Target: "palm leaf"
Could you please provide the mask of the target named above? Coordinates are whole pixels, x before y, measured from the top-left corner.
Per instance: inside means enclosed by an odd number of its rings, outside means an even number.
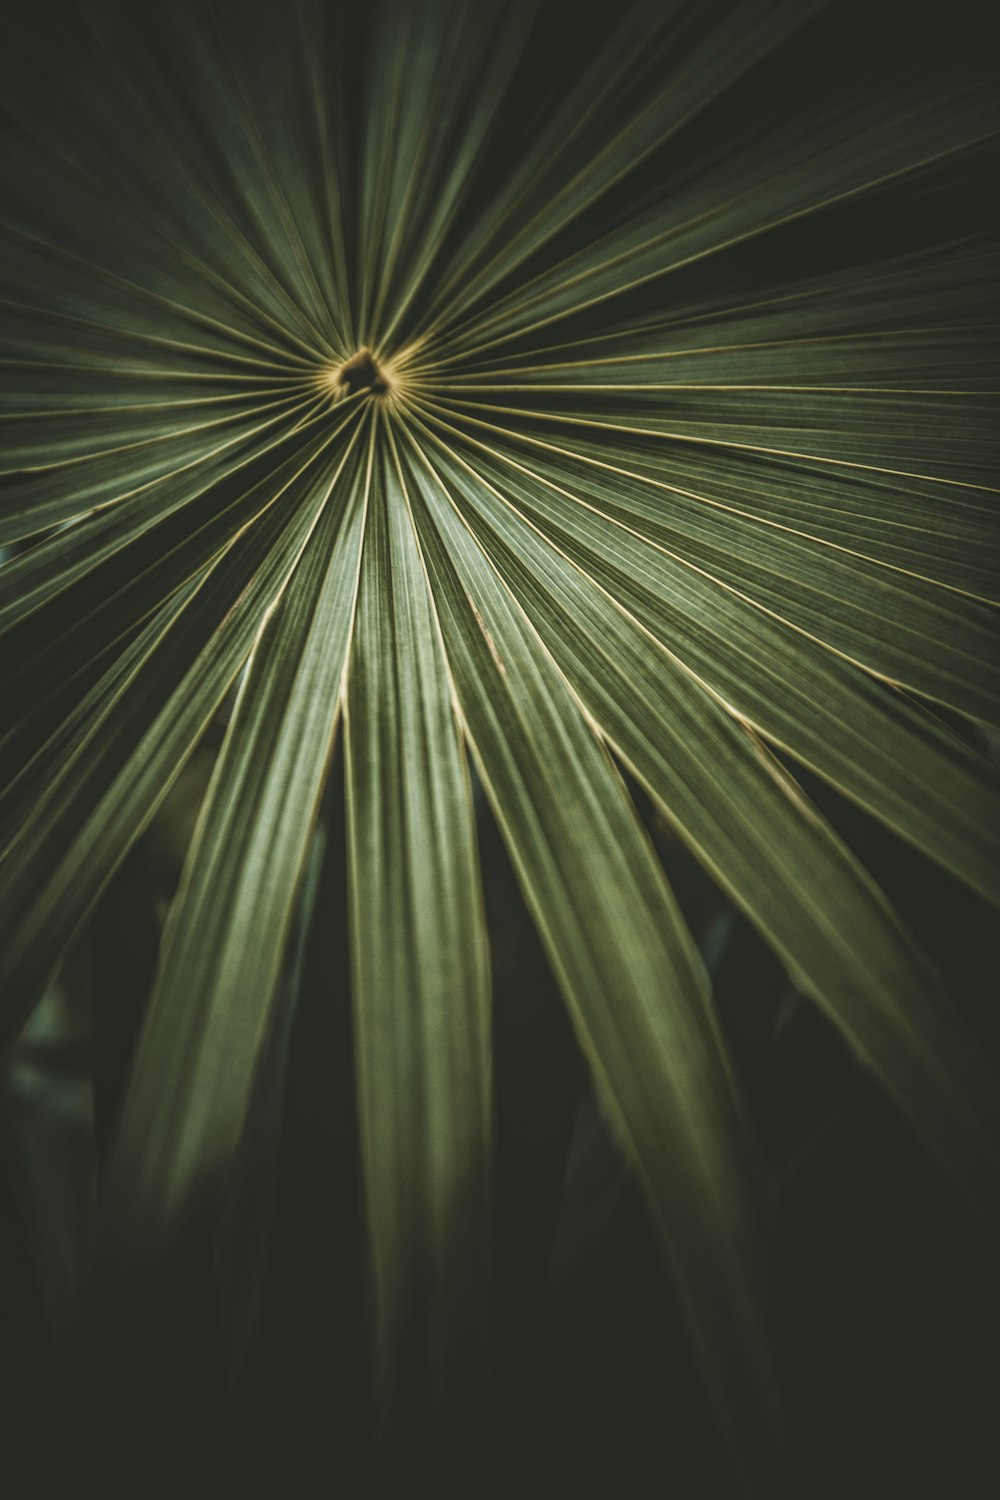
[[[436,1462],[475,1435],[483,1420],[484,1310],[490,1147],[489,980],[470,791],[440,628],[412,522],[408,495],[383,432],[367,527],[346,708],[346,768],[359,1115],[373,1275],[378,1366],[390,1426],[397,1426],[416,1389],[400,1375],[413,1363],[422,1377],[422,1413],[407,1412],[409,1423],[424,1426]]]
[[[240,688],[169,919],[104,1192],[103,1261],[140,1279],[193,1216],[223,1202],[262,1067],[339,717],[344,714],[355,1055],[375,1365],[390,1432],[416,1422],[439,1470],[462,1429],[487,1425],[491,1152],[488,932],[477,867],[475,767],[572,1020],[598,1099],[655,1222],[717,1418],[748,1484],[781,1468],[784,1443],[763,1206],[746,1115],[696,947],[621,774],[625,768],[888,1092],[985,1223],[999,1225],[998,1092],[949,997],[869,874],[801,792],[792,768],[805,766],[990,900],[998,899],[998,781],[980,725],[996,723],[995,260],[976,222],[939,229],[933,206],[950,171],[989,173],[998,121],[990,90],[952,79],[928,100],[926,79],[772,99],[776,58],[826,35],[811,5],[632,6],[620,20],[588,16],[571,45],[556,13],[512,3],[348,6],[299,0],[282,10],[184,7],[147,19],[101,6],[48,35],[44,74],[30,20],[11,33],[0,324],[3,332],[0,617],[5,666],[2,1027],[10,1041],[234,685]],[[840,258],[808,253],[810,224],[842,224]],[[903,204],[913,244],[878,236]],[[729,104],[760,117],[735,139]]]
[[[243,1129],[257,1054],[266,1035],[284,950],[332,742],[353,617],[360,544],[365,518],[357,435],[330,475],[321,479],[311,532],[278,604],[264,619],[204,806],[164,939],[160,968],[136,1054],[107,1192],[108,1232],[125,1243],[117,1253],[135,1255],[190,1213],[192,1199],[223,1179]],[[164,1129],[163,1098],[168,1098],[175,1118]],[[163,1062],[171,1057],[174,1075],[164,1076]]]

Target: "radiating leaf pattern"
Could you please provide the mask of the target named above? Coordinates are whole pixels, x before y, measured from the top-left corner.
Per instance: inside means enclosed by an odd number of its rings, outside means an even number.
[[[300,0],[285,6],[84,7],[51,35],[47,87],[31,69],[31,22],[10,31],[1,318],[3,327],[0,618],[5,667],[2,1021],[10,1040],[231,687],[241,689],[169,922],[106,1192],[107,1244],[135,1256],[224,1180],[251,1097],[331,749],[343,710],[361,1135],[378,1366],[388,1393],[413,1360],[437,1411],[467,1409],[469,1350],[484,1358],[483,1317],[490,1167],[489,981],[468,756],[499,824],[611,1124],[660,1231],[717,1415],[737,1454],[781,1446],[761,1223],[740,1100],[697,953],[619,772],[625,766],[890,1093],[986,1222],[998,1224],[997,1089],[915,945],[860,865],[801,795],[787,765],[805,764],[980,892],[997,899],[1000,796],[973,725],[998,720],[995,275],[990,244],[931,225],[935,183],[993,150],[998,110],[988,91],[955,83],[929,99],[922,80],[796,98],[783,115],[752,90],[793,33],[824,24],[815,5],[641,5],[582,21],[571,46],[554,42],[569,13],[498,0],[357,6]],[[921,228],[913,244],[873,259],[848,227],[842,257],[782,258],[768,248],[831,213],[892,214],[901,202]],[[727,98],[756,98],[760,113],[737,140],[718,131]]]

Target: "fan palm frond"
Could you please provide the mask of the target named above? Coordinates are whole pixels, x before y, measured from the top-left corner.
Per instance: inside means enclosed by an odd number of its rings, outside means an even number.
[[[357,1082],[376,1347],[386,1403],[405,1402],[412,1349],[430,1413],[475,1409],[471,1373],[483,1369],[491,1155],[489,947],[477,860],[476,787],[482,785],[559,984],[603,1110],[656,1222],[719,1421],[737,1453],[782,1446],[761,1196],[739,1092],[701,961],[622,775],[628,773],[880,1081],[983,1220],[998,1225],[997,1088],[931,969],[869,875],[796,784],[794,765],[806,766],[980,893],[998,898],[998,784],[974,726],[998,721],[996,510],[990,490],[996,379],[994,261],[983,239],[931,224],[940,184],[957,163],[981,168],[997,126],[995,100],[960,80],[928,102],[922,78],[774,97],[771,71],[792,37],[824,25],[806,5],[654,6],[583,21],[573,43],[553,44],[554,10],[502,4],[344,7],[303,0],[289,7],[183,7],[152,19],[98,4],[48,39],[50,69],[11,77],[2,295],[4,452],[0,616],[5,662],[3,1027],[9,1041],[235,683],[239,690],[169,919],[106,1184],[104,1255],[134,1269],[220,1191],[245,1129],[336,734],[344,739]],[[833,225],[837,254],[782,249],[806,225]],[[869,235],[904,205],[914,242]],[[30,26],[5,65],[31,54]]]

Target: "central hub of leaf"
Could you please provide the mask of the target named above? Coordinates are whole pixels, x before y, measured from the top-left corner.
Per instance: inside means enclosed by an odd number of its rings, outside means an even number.
[[[389,388],[389,382],[376,363],[371,351],[367,347],[363,347],[342,366],[337,374],[336,385],[350,395],[366,392],[373,395],[385,394]]]

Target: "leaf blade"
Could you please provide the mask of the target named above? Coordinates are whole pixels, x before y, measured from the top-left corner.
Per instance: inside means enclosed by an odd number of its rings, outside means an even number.
[[[410,516],[405,482],[385,454],[375,472],[346,702],[346,767],[356,1061],[366,1213],[373,1278],[376,1372],[390,1442],[426,1445],[434,1469],[453,1473],[482,1444],[487,1384],[487,1265],[491,1119],[489,972],[470,790],[437,620]]]
[[[162,959],[132,1068],[110,1172],[104,1208],[104,1251],[110,1264],[142,1266],[220,1184],[236,1150],[252,1093],[258,1058],[267,1040],[270,1013],[332,743],[352,623],[365,508],[355,445],[325,484],[322,509],[291,578],[260,629],[246,679],[207,795],[164,938]]]
[[[530,627],[457,517],[437,476],[416,458],[410,468],[422,499],[416,522],[436,595],[461,710],[482,777],[595,1080],[599,1100],[641,1184],[678,1280],[685,1312],[715,1410],[733,1448],[745,1460],[765,1431],[769,1463],[781,1465],[782,1424],[767,1335],[760,1232],[746,1153],[745,1125],[710,1007],[702,967],[622,785]]]

